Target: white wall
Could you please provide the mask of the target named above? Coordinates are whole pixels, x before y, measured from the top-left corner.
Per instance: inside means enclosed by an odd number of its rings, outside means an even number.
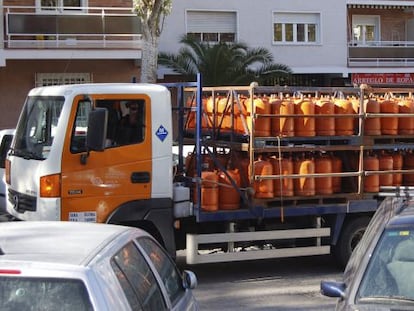
[[[185,21],[185,9],[225,10],[236,11],[238,16],[238,29],[239,41],[245,42],[251,47],[264,47],[270,50],[274,55],[275,61],[288,65],[297,73],[342,73],[347,71],[346,4],[345,0],[315,0],[311,1],[295,0],[262,0],[258,1],[246,0],[211,0],[207,1],[187,0],[174,0],[172,14],[167,17],[160,41],[160,51],[176,53],[180,47],[179,38],[186,32]],[[320,45],[311,46],[299,45],[292,46],[286,45],[272,45],[272,35],[273,31],[272,20],[272,13],[276,12],[309,12],[321,14],[321,36]]]

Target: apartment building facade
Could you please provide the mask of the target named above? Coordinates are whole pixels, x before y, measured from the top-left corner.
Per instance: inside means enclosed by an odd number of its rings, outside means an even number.
[[[139,79],[139,67],[141,56],[141,35],[139,20],[132,12],[132,0],[0,0],[3,21],[0,25],[0,91],[2,95],[0,102],[0,128],[14,127],[28,90],[36,86],[69,83],[104,82],[129,82],[133,79]]]
[[[414,86],[414,0],[314,0],[310,1],[292,0],[261,0],[257,1],[245,0],[174,0],[171,14],[166,18],[160,40],[160,51],[176,53],[181,46],[179,40],[183,34],[190,33],[205,42],[245,42],[251,47],[265,47],[273,53],[275,61],[290,66],[294,73],[291,83],[298,85],[333,86],[365,83],[392,86]],[[2,95],[0,102],[0,128],[14,127],[27,91],[34,86],[67,83],[102,82],[128,82],[139,77],[141,53],[141,32],[139,22],[131,10],[133,0],[0,0],[0,12],[3,17],[0,34],[0,90]],[[170,81],[178,79],[169,69],[159,67],[159,81]]]
[[[213,0],[207,1],[182,0],[174,2],[172,14],[167,18],[161,38],[160,51],[175,52],[180,48],[178,41],[182,34],[191,33],[206,42],[231,41],[243,41],[251,47],[265,47],[273,53],[276,62],[290,66],[295,74],[291,82],[297,85],[333,86],[365,83],[386,85],[414,85],[414,1],[376,0],[315,0],[311,1],[291,0],[287,1],[273,0],[250,1],[246,0]],[[160,70],[160,77],[168,77],[170,73],[168,70]]]

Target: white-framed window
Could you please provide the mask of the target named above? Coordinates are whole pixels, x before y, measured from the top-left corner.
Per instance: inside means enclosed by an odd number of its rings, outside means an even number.
[[[87,1],[89,0],[36,0],[36,6],[39,11],[46,12],[54,12],[75,11],[79,11],[83,8],[87,7]]]
[[[188,10],[186,13],[186,30],[187,34],[190,34],[202,42],[237,42],[237,16],[236,12],[226,11],[202,11]]]
[[[278,44],[278,43],[289,44],[320,44],[320,13],[298,13],[294,12],[290,13],[283,12],[273,12],[273,43]]]
[[[36,79],[35,83],[36,87],[43,86],[55,85],[70,84],[79,84],[88,83],[92,82],[92,77],[90,73],[36,73]]]
[[[380,17],[372,15],[352,15],[352,39],[353,43],[365,45],[366,44],[371,44],[375,42],[380,40]]]

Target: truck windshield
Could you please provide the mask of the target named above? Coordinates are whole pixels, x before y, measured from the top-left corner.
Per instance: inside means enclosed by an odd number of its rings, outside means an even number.
[[[50,96],[38,96],[34,97],[29,97],[27,100],[17,127],[15,144],[12,149],[12,153],[13,155],[29,159],[43,160],[47,158],[54,138],[57,125],[64,101],[64,97]]]

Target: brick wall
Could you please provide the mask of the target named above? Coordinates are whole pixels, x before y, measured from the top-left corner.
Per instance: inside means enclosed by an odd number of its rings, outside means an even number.
[[[47,73],[67,72],[78,73],[82,72],[91,73],[93,82],[131,82],[134,75],[139,82],[139,69],[132,60],[70,60],[66,61],[56,60],[28,60],[24,61],[7,61],[6,67],[0,67],[0,92],[1,96],[0,101],[0,129],[15,127],[23,104],[28,91],[35,86],[35,74],[40,72]]]

